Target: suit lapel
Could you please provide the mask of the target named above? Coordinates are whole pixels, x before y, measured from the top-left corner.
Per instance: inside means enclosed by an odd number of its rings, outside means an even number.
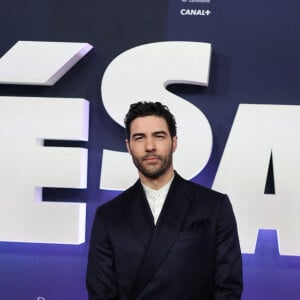
[[[171,186],[161,213],[156,226],[155,226],[150,243],[146,251],[138,273],[132,293],[133,298],[137,297],[142,290],[152,278],[163,261],[165,260],[175,241],[178,233],[184,220],[192,198],[192,196],[187,197],[186,187],[186,183],[180,176],[176,174]]]
[[[125,192],[126,193],[125,198],[123,204],[123,208],[127,217],[128,221],[130,224],[133,230],[145,248],[147,248],[150,240],[153,233],[154,226],[154,222],[153,217],[142,186],[139,180],[130,189]]]

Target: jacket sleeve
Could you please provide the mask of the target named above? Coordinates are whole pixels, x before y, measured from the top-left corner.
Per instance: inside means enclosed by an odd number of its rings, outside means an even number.
[[[227,196],[224,196],[224,200],[220,208],[216,226],[216,268],[215,279],[214,300],[240,300],[243,288],[242,261],[236,222],[233,212],[231,204]]]
[[[108,235],[103,223],[100,212],[102,208],[98,208],[95,217],[92,229],[88,259],[86,279],[86,283],[89,299],[90,300],[118,300],[118,293],[115,275],[114,259],[112,246]]]

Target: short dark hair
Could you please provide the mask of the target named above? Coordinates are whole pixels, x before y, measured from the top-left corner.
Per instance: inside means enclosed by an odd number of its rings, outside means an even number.
[[[156,116],[164,118],[167,124],[171,137],[172,137],[176,136],[177,132],[176,131],[176,123],[175,118],[167,106],[159,102],[151,102],[141,101],[143,102],[139,102],[131,104],[128,112],[125,117],[124,122],[125,124],[126,136],[129,141],[130,137],[130,126],[133,120],[139,117],[152,116]]]

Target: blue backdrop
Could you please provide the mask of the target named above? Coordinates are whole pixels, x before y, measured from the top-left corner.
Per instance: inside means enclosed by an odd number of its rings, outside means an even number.
[[[0,5],[0,53],[1,57],[17,40],[87,42],[93,45],[94,49],[53,87],[40,87],[0,85],[0,95],[84,98],[90,100],[90,126],[89,141],[79,144],[89,150],[88,175],[88,188],[84,190],[60,189],[44,189],[44,199],[48,201],[83,201],[87,203],[86,244],[77,246],[0,242],[0,299],[37,299],[43,297],[48,300],[87,299],[84,283],[90,230],[96,207],[114,197],[119,192],[99,190],[99,181],[102,149],[125,151],[123,130],[106,114],[102,102],[100,88],[101,79],[107,65],[120,53],[135,46],[152,42],[171,40],[209,42],[213,48],[210,83],[208,88],[172,84],[168,89],[186,99],[202,110],[210,122],[214,136],[214,145],[211,157],[206,168],[192,180],[211,187],[237,108],[240,103],[267,104],[300,104],[299,68],[300,64],[300,1],[292,0],[285,3],[279,0],[265,1],[212,0],[208,3],[199,3],[187,0],[155,0],[107,1],[27,0],[1,0]],[[245,291],[242,300],[289,299],[299,299],[300,257],[280,256],[278,251],[276,231],[260,231],[255,255],[243,255],[244,265]],[[186,15],[192,9],[197,10],[198,15]],[[61,144],[50,140],[52,145]]]

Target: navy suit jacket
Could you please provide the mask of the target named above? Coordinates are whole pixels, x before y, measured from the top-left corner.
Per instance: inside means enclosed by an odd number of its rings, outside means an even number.
[[[100,300],[104,299],[119,300],[235,300],[241,299],[242,287],[242,262],[236,224],[232,208],[227,196],[188,181],[176,174],[155,227],[153,217],[140,181],[111,201],[98,208],[95,216],[90,243],[86,282],[90,300]]]

